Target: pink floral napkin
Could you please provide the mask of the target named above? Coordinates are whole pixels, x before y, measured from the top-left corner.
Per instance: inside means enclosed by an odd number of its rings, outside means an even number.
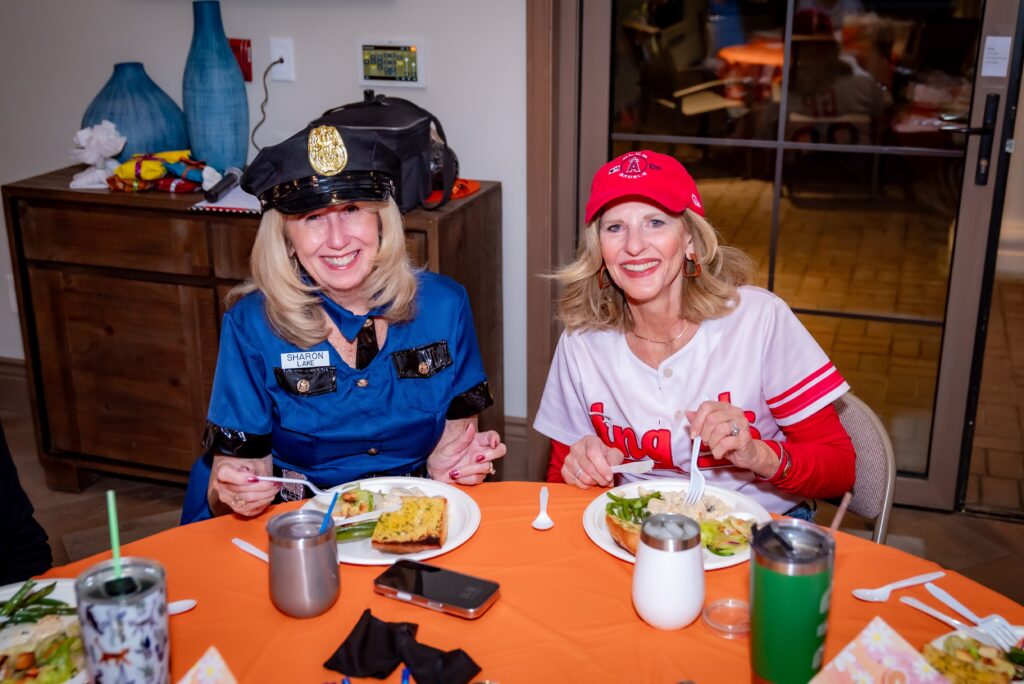
[[[211,646],[177,684],[237,684],[237,681],[215,646]]]
[[[895,684],[946,684],[947,680],[928,664],[922,655],[877,615],[811,682],[811,684],[856,684],[876,682],[891,682]]]

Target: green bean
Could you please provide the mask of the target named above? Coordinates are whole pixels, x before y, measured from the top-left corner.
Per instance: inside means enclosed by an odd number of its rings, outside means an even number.
[[[56,583],[54,582],[33,592],[26,596],[23,603],[23,607],[31,605],[38,601],[47,597],[56,589]]]
[[[0,616],[9,616],[17,610],[36,582],[30,579],[25,582],[0,611]]]
[[[336,529],[336,540],[339,542],[344,542],[367,538],[372,535],[378,521],[373,520],[340,527]]]

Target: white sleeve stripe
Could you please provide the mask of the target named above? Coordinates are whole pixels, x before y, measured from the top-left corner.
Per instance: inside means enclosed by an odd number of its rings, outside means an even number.
[[[775,397],[768,399],[766,402],[770,408],[782,405],[788,402],[815,384],[820,381],[835,369],[833,364],[830,362],[819,368],[788,389]]]
[[[801,410],[809,404],[816,402],[818,398],[834,389],[845,381],[838,371],[834,371],[826,376],[823,380],[814,384],[809,390],[780,406],[770,409],[773,416],[777,418],[788,416]]]
[[[850,390],[849,385],[844,381],[840,385],[830,392],[822,396],[816,401],[793,414],[782,418],[775,418],[776,423],[781,427],[789,426],[800,422],[804,420],[833,402]]]

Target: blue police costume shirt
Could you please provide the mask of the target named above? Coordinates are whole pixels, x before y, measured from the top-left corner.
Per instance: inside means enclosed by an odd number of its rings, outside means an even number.
[[[275,466],[301,473],[319,486],[331,486],[374,474],[404,474],[420,469],[439,440],[452,402],[486,382],[468,298],[463,287],[445,276],[423,271],[417,275],[416,318],[407,322],[390,324],[381,350],[365,369],[350,368],[327,340],[304,350],[277,336],[265,318],[263,293],[254,292],[241,299],[224,315],[218,361],[207,420],[218,427],[253,435],[269,435]],[[306,392],[296,390],[296,372],[307,378]],[[429,358],[432,368],[424,369],[422,358]],[[447,356],[451,364],[439,369]],[[334,374],[333,391],[328,379]]]

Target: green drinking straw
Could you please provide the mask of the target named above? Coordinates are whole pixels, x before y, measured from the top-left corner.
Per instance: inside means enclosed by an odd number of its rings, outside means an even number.
[[[113,558],[115,577],[120,579],[122,575],[118,522],[115,498],[115,492],[112,490],[107,490],[107,497],[108,519],[110,531],[111,546]]]

